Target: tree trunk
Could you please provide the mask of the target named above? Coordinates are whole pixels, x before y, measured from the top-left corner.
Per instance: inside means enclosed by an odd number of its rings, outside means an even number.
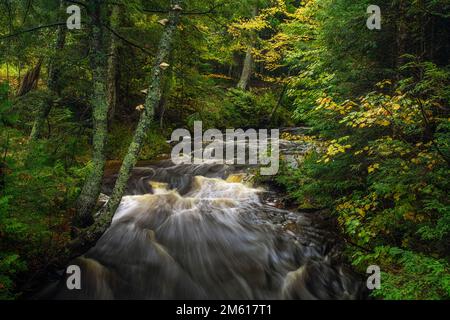
[[[22,96],[26,94],[32,90],[37,88],[38,83],[40,75],[42,64],[42,59],[40,59],[34,68],[28,71],[25,75],[23,79],[20,83],[20,86],[16,95],[18,97]]]
[[[287,91],[289,87],[289,83],[287,80],[286,83],[284,85],[278,100],[276,105],[275,105],[270,114],[268,120],[268,125],[271,125],[274,117],[278,109],[282,104],[282,102]]]
[[[398,4],[398,16],[396,41],[397,47],[397,58],[396,65],[397,69],[401,67],[405,62],[403,55],[405,55],[407,51],[406,45],[407,43],[407,24],[405,20],[405,17],[407,9],[407,5],[404,0],[400,0]],[[397,77],[400,77],[399,73]]]
[[[243,65],[243,67],[240,79],[237,85],[237,88],[242,90],[246,90],[247,88],[252,75],[254,65],[254,61],[252,53],[253,48],[255,44],[255,35],[251,35],[252,40],[251,43],[248,48],[246,54]],[[259,6],[255,5],[252,10],[252,16],[253,18],[257,16],[258,12],[258,7]]]
[[[254,60],[253,62],[252,49],[253,48],[248,48],[244,61],[242,72],[240,79],[238,83],[237,88],[242,90],[246,90],[252,74]]]
[[[169,21],[160,40],[158,52],[152,72],[152,78],[145,103],[145,107],[142,113],[133,138],[120,170],[114,189],[105,209],[92,226],[82,231],[76,240],[72,243],[72,247],[82,252],[95,243],[107,229],[110,225],[113,217],[121,201],[125,188],[130,176],[132,168],[135,166],[149,128],[154,116],[154,110],[158,105],[161,98],[162,84],[162,77],[164,72],[166,60],[170,55],[173,39],[179,20],[181,10],[178,9],[183,0],[173,0],[171,9],[168,17]]]
[[[38,112],[35,119],[30,135],[30,142],[35,141],[41,138],[42,132],[43,127],[51,109],[52,103],[53,105],[53,99],[49,97],[46,97],[39,101]]]
[[[54,56],[49,63],[48,77],[48,81],[47,83],[49,90],[59,95],[61,93],[59,81],[60,79],[60,59],[53,59],[59,55],[60,55],[60,51],[64,48],[66,39],[66,26],[62,25],[58,26],[56,43],[55,44]],[[64,12],[65,6],[65,0],[60,0],[60,16],[62,17]]]
[[[92,213],[95,207],[100,191],[106,161],[105,152],[105,147],[107,139],[108,115],[107,88],[106,80],[107,60],[104,50],[103,39],[103,31],[101,19],[101,0],[94,0],[92,3],[92,14],[91,21],[92,25],[91,36],[91,49],[90,62],[93,74],[93,93],[91,99],[94,126],[93,139],[92,169],[84,184],[76,205],[77,213],[74,222],[75,226],[85,227],[93,223]]]
[[[7,162],[6,162],[9,149],[10,137],[8,133],[7,135],[6,142],[3,152],[2,157],[0,160],[0,195],[4,195],[3,194],[6,184],[6,176]]]
[[[109,119],[110,123],[114,120],[115,112],[117,107],[118,80],[119,75],[118,62],[118,42],[115,36],[111,32],[110,48],[109,52],[108,65],[108,89]],[[110,21],[111,28],[115,30],[120,26],[120,14],[121,10],[119,5],[113,5]]]
[[[60,52],[64,47],[66,38],[66,26],[58,26],[57,32],[57,36],[54,49],[53,57],[50,58],[48,69],[48,77],[47,86],[52,95],[58,96],[60,95],[59,76],[60,69],[58,56]],[[43,127],[46,120],[51,110],[53,102],[53,99],[46,99],[41,102],[30,136],[30,141],[35,141],[41,137]],[[60,8],[59,17],[61,14],[64,10],[65,6],[65,2],[62,0],[60,2]]]
[[[168,98],[168,96],[170,93],[171,86],[173,74],[173,67],[174,66],[170,65],[166,72],[165,80],[163,85],[161,99],[160,98],[159,109],[159,125],[161,130],[165,129],[164,128],[164,117],[165,115]],[[173,60],[173,53],[172,51],[169,57],[169,60]]]

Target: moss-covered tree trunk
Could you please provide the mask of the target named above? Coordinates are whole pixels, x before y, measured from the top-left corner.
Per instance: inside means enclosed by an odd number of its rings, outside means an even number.
[[[51,110],[54,101],[54,97],[59,96],[60,92],[59,78],[60,72],[60,60],[58,57],[62,49],[64,48],[66,39],[66,26],[62,25],[58,26],[56,40],[52,56],[49,60],[48,67],[48,75],[47,86],[50,92],[50,98],[41,101],[33,126],[30,136],[30,141],[35,141],[41,137],[43,128],[46,120]],[[65,5],[65,1],[61,0],[58,17],[62,17],[64,12]]]
[[[151,82],[143,111],[126,155],[123,161],[114,189],[105,209],[102,213],[89,228],[82,230],[78,237],[72,244],[72,248],[77,252],[82,252],[94,244],[107,229],[110,225],[113,217],[121,201],[124,191],[132,170],[136,163],[154,116],[154,109],[158,106],[162,93],[162,77],[168,65],[167,60],[170,54],[176,29],[180,18],[182,0],[173,0],[167,23],[159,44],[159,48],[151,75]]]
[[[106,161],[105,152],[105,147],[107,139],[108,115],[107,85],[106,81],[107,75],[107,56],[104,51],[104,37],[102,23],[101,0],[93,0],[91,11],[91,47],[90,62],[92,70],[93,92],[90,102],[92,107],[93,127],[93,143],[92,166],[91,170],[84,184],[76,205],[77,213],[74,222],[76,226],[83,227],[90,225],[93,222],[92,213],[95,207],[100,191]]]

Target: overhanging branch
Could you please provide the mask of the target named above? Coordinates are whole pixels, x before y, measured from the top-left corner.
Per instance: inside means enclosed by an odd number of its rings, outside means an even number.
[[[2,40],[18,36],[22,34],[23,34],[36,31],[47,28],[50,28],[58,26],[66,25],[66,22],[57,22],[59,23],[54,23],[46,25],[39,26],[24,30],[19,31],[15,33],[9,34],[4,36],[0,36],[0,40]]]
[[[69,0],[63,0],[66,2],[78,5],[86,8],[87,10],[87,6],[86,4],[79,1]]]
[[[151,55],[153,54],[141,46],[127,39],[114,30],[108,26],[104,24],[102,25],[115,36],[119,39],[128,44],[142,51],[147,54]]]
[[[215,11],[219,6],[219,4],[217,4],[205,11],[190,11],[182,12],[181,15],[206,15],[215,13]],[[145,9],[145,8],[141,11],[148,13],[158,13],[167,14],[171,11],[170,10],[158,9]]]

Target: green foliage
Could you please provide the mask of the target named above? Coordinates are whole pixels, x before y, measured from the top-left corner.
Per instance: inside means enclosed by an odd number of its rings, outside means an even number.
[[[427,256],[396,247],[387,247],[376,247],[373,254],[369,254],[359,251],[353,252],[354,264],[357,268],[361,267],[361,272],[365,271],[366,266],[376,263],[384,270],[381,277],[382,285],[380,290],[374,291],[374,296],[376,297],[394,300],[415,299],[413,300],[429,300],[450,299],[450,264],[445,260]]]
[[[71,207],[78,194],[80,181],[79,170],[74,166],[65,168],[65,163],[61,160],[53,158],[52,153],[57,157],[63,152],[54,150],[54,141],[40,142],[33,145],[26,145],[26,139],[15,130],[7,129],[8,133],[2,132],[1,139],[9,136],[9,147],[6,158],[5,183],[0,202],[0,252],[5,255],[0,265],[0,277],[3,290],[0,288],[1,295],[12,298],[16,289],[17,282],[23,271],[27,270],[32,274],[44,268],[48,261],[59,255],[69,239],[70,221],[72,214]],[[10,263],[10,268],[6,268],[6,263]]]
[[[21,261],[19,255],[15,254],[3,253],[3,251],[0,255],[0,300],[7,300],[11,299],[15,296],[13,292],[14,286],[13,277],[18,273],[26,270],[25,262]]]
[[[237,89],[230,89],[225,98],[223,109],[223,117],[226,123],[237,128],[257,128],[261,126],[263,120],[268,118],[271,110],[276,104],[276,100],[273,94],[269,92],[256,94],[258,93],[248,91],[244,91]]]
[[[327,98],[323,99],[309,112],[317,114],[310,122],[314,127],[316,119],[335,122],[334,128],[323,135],[335,138],[318,144],[320,152],[309,154],[299,170],[288,169],[276,180],[286,187],[292,197],[303,207],[332,207],[344,232],[358,247],[354,248],[352,257],[361,256],[353,262],[358,266],[369,258],[375,263],[388,266],[378,255],[376,260],[372,255],[365,256],[358,248],[367,246],[371,252],[381,246],[395,246],[408,253],[393,256],[391,260],[401,266],[401,272],[387,272],[383,290],[375,292],[378,297],[391,298],[419,298],[432,299],[448,297],[448,267],[443,261],[448,258],[450,238],[450,205],[448,197],[450,170],[448,160],[448,118],[438,106],[447,102],[442,94],[416,98],[416,89],[419,85],[421,93],[439,90],[429,78],[427,82],[419,81],[406,92],[396,87],[392,96],[384,93],[370,93],[357,102],[347,101],[338,104]],[[433,272],[433,277],[422,277],[422,281],[410,281],[429,272]],[[383,91],[389,81],[378,85]],[[440,282],[441,278],[447,279],[446,285]],[[431,128],[438,128],[435,135]],[[427,65],[434,71],[435,65]],[[430,78],[430,72],[423,72]],[[420,288],[420,294],[413,293]],[[428,83],[430,87],[424,87],[424,83]],[[414,268],[415,263],[422,263]]]
[[[133,133],[133,128],[126,126],[116,124],[111,128],[108,140],[108,144],[106,152],[107,158],[112,160],[121,159],[126,155]],[[152,160],[163,154],[167,154],[170,153],[170,147],[165,137],[159,128],[158,129],[155,124],[149,131],[139,158],[141,160]]]
[[[14,123],[17,121],[17,115],[11,112],[12,106],[11,102],[8,99],[9,87],[8,83],[4,82],[6,83],[0,83],[0,127]]]
[[[205,128],[217,128],[221,129],[234,128],[260,128],[269,125],[269,121],[271,113],[278,103],[276,94],[270,90],[257,90],[245,91],[237,89],[230,89],[224,94],[220,94],[211,97],[204,107],[197,112],[190,115],[187,120],[188,127],[193,127],[194,121],[202,121]],[[291,123],[290,114],[285,108],[279,105],[272,119],[271,125],[276,126],[281,124],[285,125]]]
[[[161,102],[155,111],[155,118],[140,156],[141,160],[153,159],[171,151],[166,141],[172,129],[192,126],[194,121],[203,120],[203,128],[237,128],[284,127],[299,123],[311,126],[313,148],[296,170],[284,165],[275,180],[302,209],[327,208],[333,213],[349,243],[347,253],[355,267],[363,273],[368,264],[379,264],[384,272],[381,290],[373,293],[377,298],[398,299],[430,299],[449,298],[450,204],[448,199],[450,146],[449,21],[450,3],[444,0],[402,1],[379,0],[382,13],[382,31],[369,31],[366,27],[368,0],[241,1],[221,0],[188,0],[183,6],[186,11],[212,13],[183,15],[164,77]],[[91,168],[92,107],[89,103],[93,89],[88,28],[67,33],[64,49],[54,52],[55,28],[40,28],[30,32],[20,32],[59,21],[57,1],[5,1],[5,14],[0,16],[0,37],[17,32],[15,36],[0,40],[0,79],[9,79],[11,87],[0,83],[0,299],[16,298],[21,285],[60,253],[68,239],[73,204],[78,195],[80,185]],[[156,46],[164,28],[157,22],[164,16],[157,12],[168,8],[169,1],[119,0],[120,12],[112,25],[116,32],[118,69],[113,83],[117,90],[117,104],[110,128],[106,156],[109,160],[121,160],[127,152],[140,112],[136,107],[144,103],[143,89],[148,88]],[[26,72],[39,61],[43,62],[38,88],[19,98],[10,98]],[[41,140],[32,144],[27,140],[41,103],[52,103],[51,113],[46,119]],[[250,47],[255,63],[249,92],[234,89],[242,71],[242,60]],[[58,67],[57,98],[45,88],[50,60]],[[110,32],[105,32],[104,46],[110,45]],[[107,23],[111,2],[103,17]],[[253,16],[257,4],[259,13]]]
[[[386,47],[385,39],[380,38],[376,32],[356,31],[357,26],[364,25],[366,1],[318,0],[308,2],[296,12],[296,18],[285,26],[286,33],[299,39],[289,56],[289,61],[296,74],[290,81],[289,95],[296,108],[294,116],[312,127],[312,132],[319,135],[315,142],[316,149],[308,155],[298,169],[284,168],[276,180],[302,208],[328,208],[332,210],[349,243],[348,256],[356,268],[364,273],[368,265],[378,264],[384,272],[381,290],[372,292],[375,297],[389,299],[449,299],[450,203],[448,198],[450,167],[449,131],[450,73],[447,62],[438,55],[427,61],[411,54],[383,56],[382,52]],[[405,12],[427,14],[415,2],[406,6]],[[412,28],[403,37],[413,40],[421,30]],[[387,27],[384,36],[395,40],[399,35]],[[383,20],[406,19],[391,12]],[[417,49],[415,39],[403,50]],[[433,1],[425,1],[425,6],[430,6]],[[435,5],[446,6],[439,0]],[[401,60],[403,65],[396,65]]]
[[[44,268],[49,261],[60,255],[69,238],[70,222],[72,215],[71,207],[79,192],[79,185],[83,174],[75,158],[83,143],[83,138],[70,136],[74,129],[70,114],[61,109],[53,111],[48,121],[53,124],[53,135],[47,140],[29,143],[21,128],[26,122],[18,122],[14,123],[10,120],[4,122],[0,132],[0,152],[1,156],[0,185],[0,299],[11,299],[17,297],[18,285],[22,285],[31,276]],[[23,113],[20,103],[12,107],[5,90],[0,97],[0,106],[7,106],[7,119],[17,119],[16,113]]]
[[[318,163],[320,155],[314,152],[306,156],[299,169],[293,169],[287,166],[282,166],[281,172],[276,178],[276,182],[283,186],[287,189],[289,196],[297,203],[301,209],[320,208],[330,206],[334,203],[335,199],[356,189],[361,186],[361,181],[357,180],[348,179],[349,173],[347,163],[343,162],[334,161],[330,163]]]

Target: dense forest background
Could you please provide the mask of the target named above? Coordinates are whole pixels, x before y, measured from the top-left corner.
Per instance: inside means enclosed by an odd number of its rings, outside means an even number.
[[[335,217],[347,241],[346,258],[363,275],[368,265],[379,265],[383,273],[383,287],[373,292],[374,297],[388,299],[450,299],[450,205],[448,196],[450,153],[450,0],[196,0],[114,1],[0,0],[0,299],[22,298],[30,289],[28,284],[42,275],[49,266],[63,263],[77,230],[88,230],[85,241],[95,241],[105,225],[91,221],[107,161],[122,163],[121,175],[123,184],[137,160],[150,160],[171,151],[166,141],[175,128],[192,128],[194,121],[202,120],[205,128],[277,128],[301,125],[309,127],[308,140],[316,145],[297,169],[285,166],[273,180],[300,210],[322,209]],[[381,30],[369,30],[366,25],[368,5],[381,7]],[[68,30],[66,8],[74,4],[81,8],[81,29]],[[123,185],[118,184],[108,210],[112,215],[123,193]]]

